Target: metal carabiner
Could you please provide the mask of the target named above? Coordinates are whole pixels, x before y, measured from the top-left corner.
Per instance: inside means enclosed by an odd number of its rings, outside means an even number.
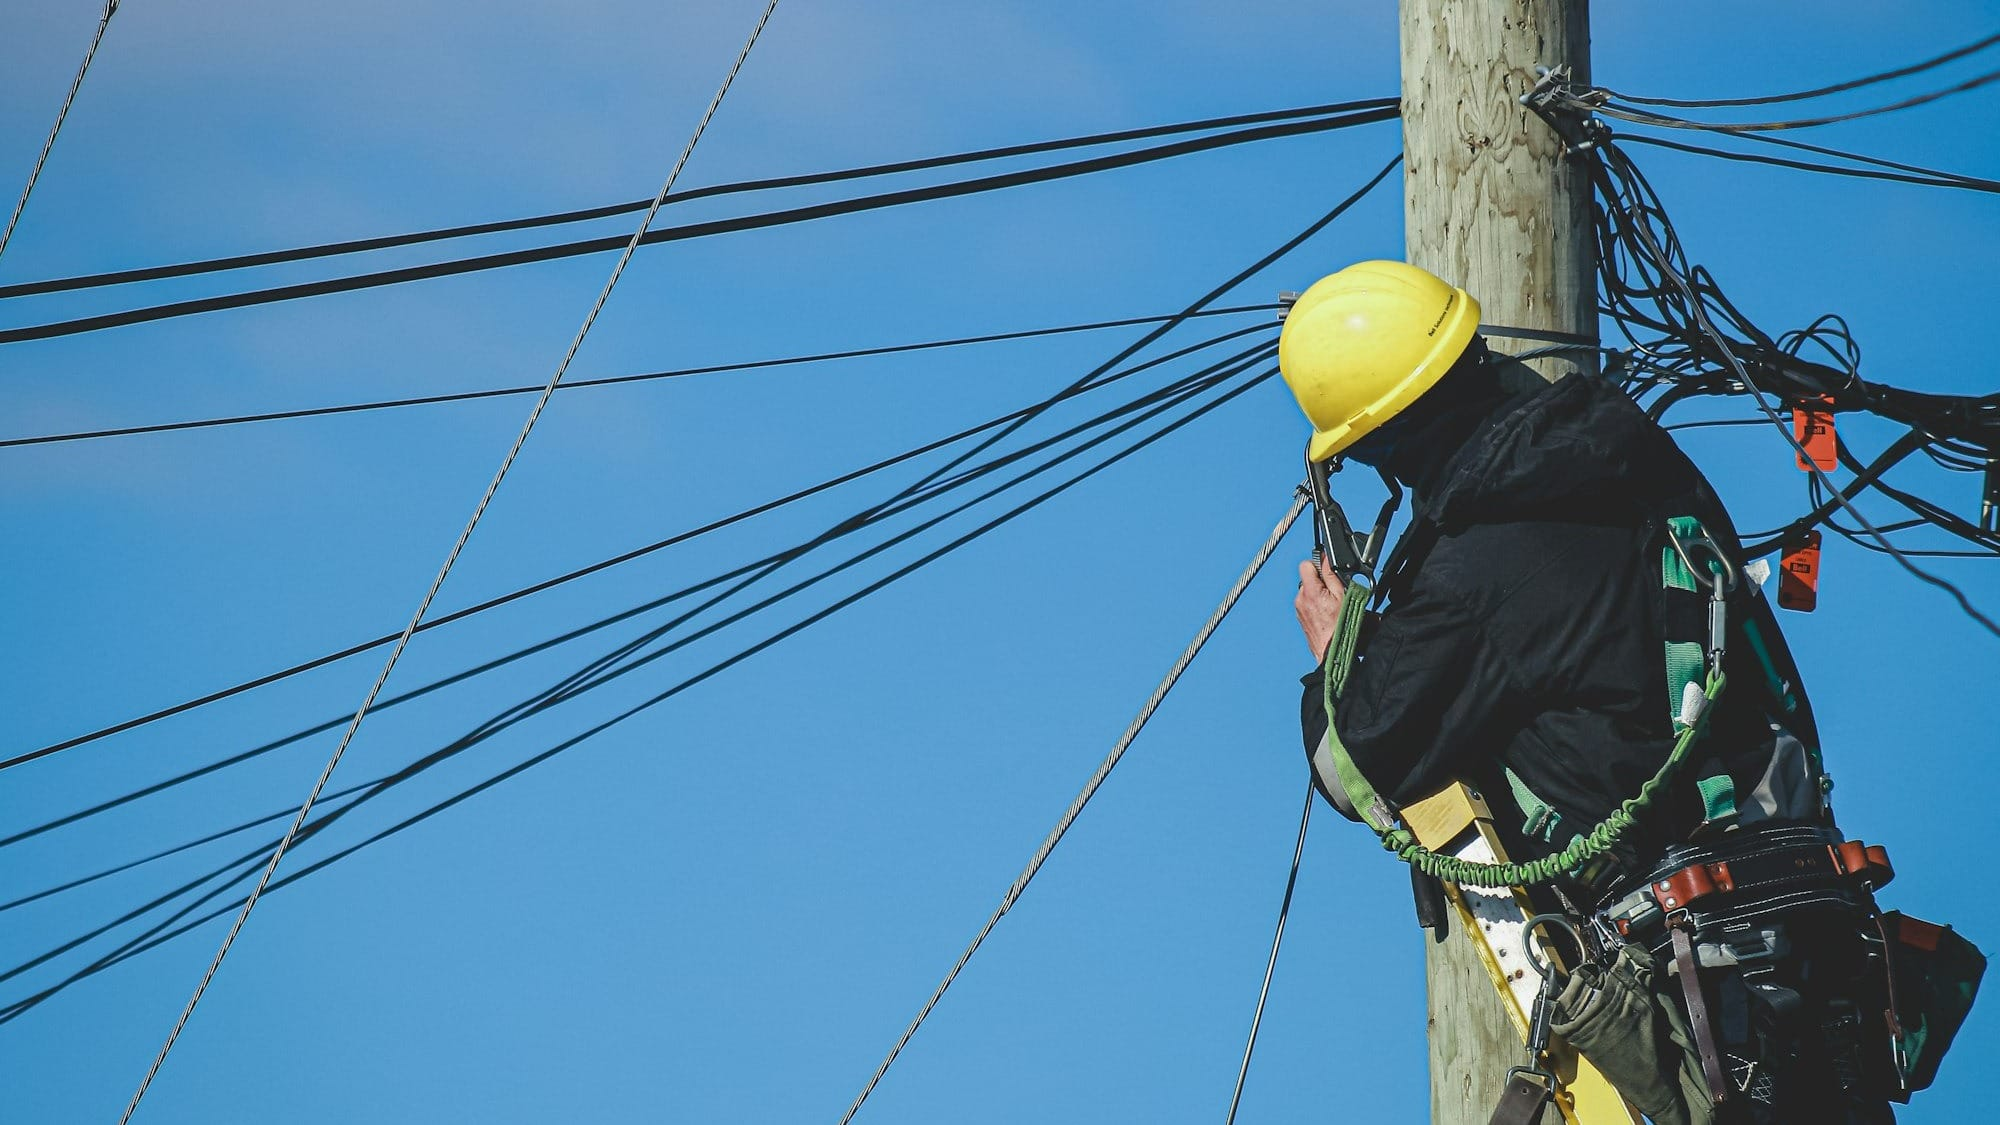
[[[1331,497],[1330,478],[1337,459],[1315,462],[1307,453],[1306,464],[1307,484],[1314,510],[1314,528],[1317,550],[1345,580],[1356,574],[1365,574],[1369,569],[1358,548],[1359,538],[1353,531],[1342,509]]]
[[[1668,540],[1686,568],[1697,582],[1712,595],[1719,594],[1725,597],[1734,592],[1740,578],[1740,572],[1733,562],[1715,541],[1706,528],[1697,521],[1698,537],[1684,540],[1669,520],[1665,525]],[[1698,565],[1694,551],[1706,552],[1713,565]]]
[[[1355,532],[1341,507],[1331,496],[1331,474],[1341,468],[1341,459],[1337,457],[1315,462],[1308,453],[1306,460],[1306,488],[1315,510],[1314,528],[1317,548],[1346,581],[1358,576],[1372,585],[1382,546],[1386,540],[1389,526],[1402,502],[1403,490],[1400,484],[1385,471],[1380,474],[1390,493],[1366,537]]]

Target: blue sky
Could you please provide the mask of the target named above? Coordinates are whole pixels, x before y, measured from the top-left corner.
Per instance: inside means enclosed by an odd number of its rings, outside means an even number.
[[[757,658],[262,904],[147,1100],[140,1120],[834,1120],[1286,506],[1305,430],[1281,387],[1268,383],[1113,470]],[[759,5],[348,3],[316,6],[129,0],[116,20],[0,272],[3,283],[594,205],[654,191]],[[1299,534],[1249,594],[868,1104],[862,1121],[1211,1120],[1226,1109],[1305,784],[1293,716],[1305,654],[1288,605]],[[400,627],[517,429],[527,403],[508,400],[0,451],[0,567],[9,755]],[[592,377],[1174,311],[1306,225],[1396,152],[1387,122],[1000,193],[642,250],[571,371]],[[1391,5],[919,3],[783,3],[682,180],[690,186],[1396,92],[1396,25]],[[642,544],[1018,407],[1071,382],[1138,336],[1130,330],[558,394],[438,602],[447,611]],[[611,266],[601,256],[0,347],[4,437],[543,381]],[[1986,336],[2000,217],[1989,197],[1761,169],[1634,147],[1690,248],[1755,320],[1774,332],[1832,310],[1850,319],[1870,378],[1924,390],[1992,391]],[[1892,848],[1901,876],[1887,903],[2000,941],[2000,904],[1958,893],[1957,872],[1986,845],[1997,643],[1882,558],[1830,542],[1818,613],[1784,619],[1826,727],[1843,827]],[[1361,831],[1326,816],[1315,829],[1242,1120],[1423,1119],[1422,959],[1403,874]],[[1595,76],[1628,92],[1714,97],[1812,86],[1918,59],[1990,32],[1990,5],[1773,3],[1598,11]],[[0,1030],[0,1084],[14,1120],[99,1122],[116,1116],[220,937],[220,923],[88,980]],[[371,655],[9,772],[0,825],[8,833],[354,708],[380,663]],[[906,469],[418,639],[390,687],[412,686],[779,549],[915,478]],[[7,850],[6,899],[298,802],[333,747],[330,735]],[[485,744],[355,816],[347,841],[573,734],[911,558],[906,549]],[[23,0],[0,36],[0,186],[24,176],[94,26],[93,4]],[[392,769],[637,631],[633,624],[368,720],[333,785]],[[1970,173],[2000,175],[1992,88],[1809,138]],[[221,844],[10,912],[0,938],[8,966],[232,854]],[[1802,508],[1804,483],[1774,434],[1721,428],[1686,437],[1746,526],[1772,526]],[[1260,302],[1357,258],[1402,256],[1394,182],[1233,297]],[[1999,1033],[1983,1009],[1908,1122],[1968,1120]],[[84,293],[0,302],[0,327],[86,314],[125,295]],[[1991,561],[1935,563],[1992,614],[2000,589]],[[1914,472],[1928,494],[1971,512],[1972,479]],[[217,291],[199,279],[148,286],[137,303]],[[6,1000],[56,979],[53,966],[0,984]],[[1889,430],[1842,420],[1857,449],[1878,449]],[[263,285],[330,273],[311,264],[257,272]],[[1187,344],[1255,317],[1182,330]]]

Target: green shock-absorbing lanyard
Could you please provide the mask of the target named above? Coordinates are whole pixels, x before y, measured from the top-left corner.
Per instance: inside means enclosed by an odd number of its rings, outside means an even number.
[[[1394,807],[1376,790],[1355,763],[1339,736],[1337,710],[1357,654],[1358,638],[1370,591],[1349,583],[1322,667],[1328,742],[1338,780],[1352,804],[1389,852],[1433,877],[1454,884],[1488,887],[1525,886],[1544,883],[1576,870],[1609,851],[1659,795],[1707,729],[1707,720],[1726,683],[1718,654],[1708,670],[1700,704],[1675,720],[1676,738],[1672,749],[1657,773],[1592,830],[1578,836],[1559,853],[1526,863],[1482,863],[1440,854],[1422,846],[1398,820]],[[1724,573],[1720,562],[1708,560],[1719,597]]]

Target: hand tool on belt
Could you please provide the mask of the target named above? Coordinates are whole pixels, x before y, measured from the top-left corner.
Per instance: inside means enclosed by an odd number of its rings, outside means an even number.
[[[1750,834],[1727,849],[1680,849],[1639,888],[1597,913],[1599,932],[1655,946],[1661,929],[1671,950],[1710,1097],[1719,1106],[1733,1090],[1722,1065],[1710,1012],[1698,974],[1697,939],[1717,924],[1836,900],[1872,909],[1872,893],[1895,877],[1884,847],[1853,841],[1839,841],[1824,829],[1801,826]]]

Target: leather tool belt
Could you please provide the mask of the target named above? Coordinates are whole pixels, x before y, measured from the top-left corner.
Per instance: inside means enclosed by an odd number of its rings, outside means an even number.
[[[1656,957],[1669,957],[1685,997],[1687,1016],[1711,1102],[1719,1106],[1735,1094],[1720,1054],[1699,968],[1771,961],[1788,955],[1783,919],[1803,913],[1839,913],[1858,920],[1874,914],[1873,892],[1894,877],[1885,849],[1842,839],[1833,829],[1811,825],[1787,825],[1739,830],[1711,840],[1671,847],[1643,883],[1598,912],[1593,920],[1604,940],[1640,944]]]
[[[1601,910],[1596,917],[1601,928],[1622,940],[1641,942],[1658,955],[1668,949],[1670,916],[1700,935],[1724,925],[1740,930],[1742,925],[1816,907],[1867,909],[1872,905],[1872,891],[1886,885],[1895,874],[1883,847],[1841,840],[1835,830],[1811,825],[1790,825],[1741,831],[1711,842],[1679,845],[1668,850],[1643,883]]]

